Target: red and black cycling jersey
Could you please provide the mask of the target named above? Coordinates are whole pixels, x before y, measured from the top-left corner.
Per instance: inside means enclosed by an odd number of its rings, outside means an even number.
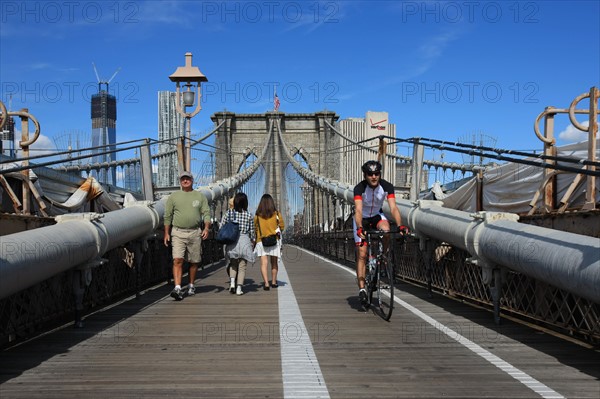
[[[362,214],[363,218],[368,218],[382,213],[382,207],[386,199],[391,198],[395,198],[394,186],[389,182],[380,178],[379,185],[373,188],[364,180],[357,184],[354,188],[354,200],[362,200],[363,204],[362,209]]]

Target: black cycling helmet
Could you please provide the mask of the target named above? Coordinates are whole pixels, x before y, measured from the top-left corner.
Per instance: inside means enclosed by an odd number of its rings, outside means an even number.
[[[376,172],[381,172],[382,168],[382,164],[379,162],[374,160],[370,160],[363,164],[362,169],[363,173]]]

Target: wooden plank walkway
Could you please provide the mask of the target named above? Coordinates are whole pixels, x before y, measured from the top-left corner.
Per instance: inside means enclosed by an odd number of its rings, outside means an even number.
[[[0,353],[0,398],[281,398],[285,397],[378,398],[528,398],[543,397],[600,398],[600,356],[598,352],[506,320],[499,326],[494,325],[491,314],[439,296],[429,299],[423,289],[400,283],[397,293],[400,301],[389,323],[362,309],[358,302],[354,276],[346,269],[295,247],[286,246],[280,288],[262,291],[259,263],[248,267],[246,295],[229,295],[223,264],[208,266],[199,275],[197,294],[178,303],[168,296],[172,287],[165,285],[149,290],[139,299],[131,299],[87,317],[85,329],[63,328],[32,341]]]

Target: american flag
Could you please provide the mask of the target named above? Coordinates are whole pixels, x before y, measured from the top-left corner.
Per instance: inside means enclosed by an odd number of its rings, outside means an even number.
[[[277,111],[278,111],[280,105],[280,101],[276,93],[275,92],[274,99],[274,110]]]

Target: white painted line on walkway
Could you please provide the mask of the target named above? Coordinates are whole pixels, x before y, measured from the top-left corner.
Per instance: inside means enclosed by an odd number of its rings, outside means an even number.
[[[522,371],[515,367],[448,327],[438,322],[434,319],[408,303],[395,296],[394,301],[399,304],[440,331],[475,353],[529,388],[543,398],[552,399],[564,399],[565,397]],[[298,247],[307,253],[331,264],[355,276],[354,271],[317,254]]]
[[[330,398],[319,364],[314,351],[310,337],[305,325],[284,265],[280,258],[279,265],[278,280],[282,282],[276,290],[278,293],[280,337],[283,389],[284,387],[284,398]]]

